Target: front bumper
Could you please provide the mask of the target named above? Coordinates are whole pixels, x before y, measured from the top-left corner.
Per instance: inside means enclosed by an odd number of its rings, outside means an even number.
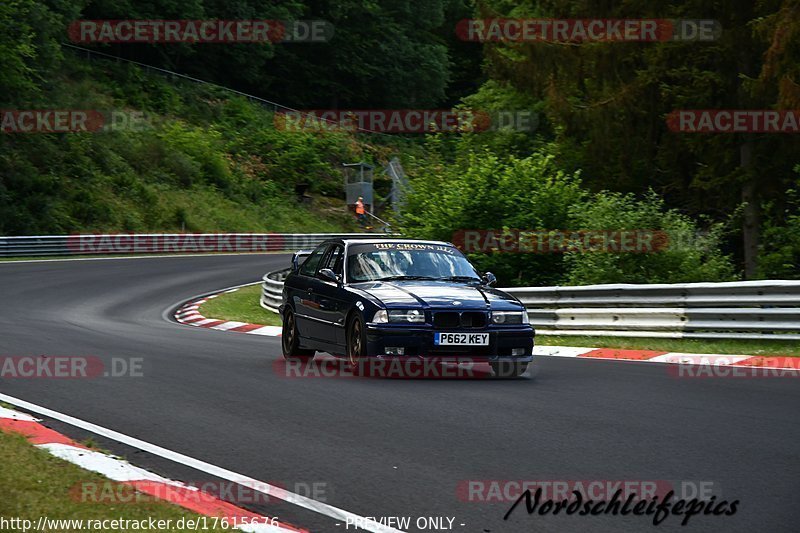
[[[366,356],[379,358],[390,357],[411,357],[434,358],[445,361],[497,362],[501,361],[518,362],[531,362],[534,343],[534,331],[530,326],[514,327],[490,327],[478,329],[457,329],[453,330],[437,329],[430,327],[417,327],[400,324],[378,324],[367,323],[366,328]],[[489,333],[489,346],[438,346],[434,344],[434,332],[475,333]],[[386,347],[404,347],[404,356],[387,355]],[[512,349],[524,349],[523,355],[512,355]]]

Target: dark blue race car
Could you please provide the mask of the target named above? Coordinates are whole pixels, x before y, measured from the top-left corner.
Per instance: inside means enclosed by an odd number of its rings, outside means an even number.
[[[372,358],[433,358],[453,361],[462,360],[489,362],[496,376],[513,377],[522,374],[531,360],[534,334],[523,305],[512,296],[491,287],[496,278],[489,272],[481,276],[459,250],[449,243],[432,241],[377,239],[335,239],[324,242],[309,254],[294,254],[292,271],[286,279],[280,309],[283,319],[282,345],[284,357],[291,360],[310,360],[318,350],[348,359],[355,370]]]

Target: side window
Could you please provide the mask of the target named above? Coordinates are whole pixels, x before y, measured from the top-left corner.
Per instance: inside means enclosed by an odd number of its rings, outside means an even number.
[[[318,247],[305,261],[300,268],[300,274],[313,277],[316,274],[317,268],[328,246],[329,245],[323,244]]]
[[[324,261],[322,268],[330,268],[335,274],[340,275],[342,274],[343,252],[343,247],[337,245],[332,248],[328,253]]]

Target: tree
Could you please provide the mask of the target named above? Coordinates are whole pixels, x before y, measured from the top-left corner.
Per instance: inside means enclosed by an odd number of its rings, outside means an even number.
[[[305,107],[365,109],[374,108],[435,107],[445,99],[445,91],[451,76],[451,67],[447,48],[437,32],[445,23],[445,10],[454,0],[430,0],[423,2],[408,0],[309,0],[302,17],[329,21],[334,27],[333,39],[328,43],[288,44],[277,47],[275,58],[264,66],[274,74],[267,91],[291,95],[294,105]]]
[[[640,192],[652,188],[665,196],[669,204],[693,214],[706,214],[722,221],[741,206],[741,243],[735,247],[748,277],[757,276],[758,237],[763,203],[781,200],[799,147],[797,136],[758,134],[686,134],[669,132],[665,118],[675,109],[782,109],[797,97],[797,1],[791,0],[712,2],[693,0],[645,3],[629,0],[613,4],[593,0],[573,1],[561,0],[512,2],[505,0],[480,0],[478,16],[487,17],[632,18],[717,19],[723,30],[718,39],[710,42],[598,42],[592,43],[492,42],[485,45],[489,76],[545,100],[547,120],[553,124],[558,145],[578,155],[568,162],[584,169],[584,182],[595,191],[610,186],[621,192]]]
[[[0,105],[7,106],[20,104],[24,102],[31,103],[40,93],[41,86],[50,82],[47,78],[47,71],[58,64],[61,57],[60,42],[66,26],[66,21],[77,15],[80,8],[80,2],[67,3],[51,1],[45,2],[38,2],[34,0],[11,0],[0,3],[0,27],[4,28],[0,36],[0,62],[3,66],[0,70]]]
[[[452,27],[454,20],[445,25],[445,16],[462,16],[462,12],[452,7],[462,4],[460,0],[429,0],[421,3],[410,0],[280,0],[272,2],[257,0],[156,0],[146,3],[129,0],[93,0],[83,12],[83,17],[93,19],[265,19],[285,22],[288,29],[294,20],[322,20],[334,29],[329,42],[292,42],[225,44],[115,44],[107,46],[113,54],[173,70],[298,108],[372,108],[435,107],[444,101],[451,74],[449,51],[441,34],[443,28]],[[480,51],[474,50],[476,62]]]

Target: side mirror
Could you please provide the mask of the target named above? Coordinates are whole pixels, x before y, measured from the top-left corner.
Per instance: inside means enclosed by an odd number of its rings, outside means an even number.
[[[332,269],[328,268],[324,268],[319,271],[319,277],[324,280],[333,282],[338,284],[341,283],[340,277],[335,274]]]
[[[483,276],[482,277],[482,281],[485,285],[490,286],[496,283],[497,279],[495,275],[493,273],[489,272],[485,272]]]

